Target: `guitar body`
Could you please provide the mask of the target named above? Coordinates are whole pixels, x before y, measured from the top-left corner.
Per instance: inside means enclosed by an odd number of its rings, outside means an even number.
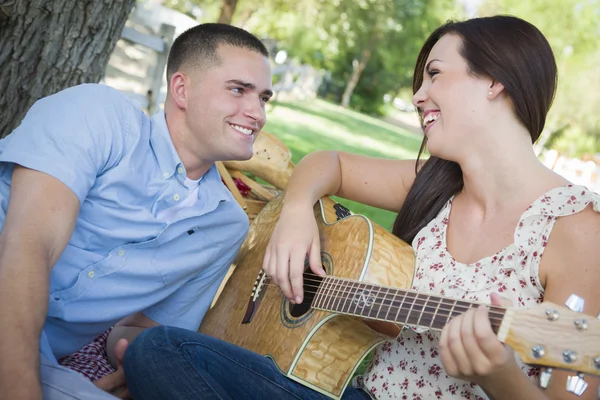
[[[277,286],[270,284],[261,269],[266,248],[281,211],[283,195],[267,204],[251,225],[249,233],[232,267],[232,272],[214,305],[207,313],[200,328],[200,332],[240,346],[272,359],[284,375],[333,398],[339,398],[360,363],[372,348],[400,332],[400,328],[394,324],[372,321],[310,308],[311,295],[310,290],[313,277],[305,272],[305,299],[301,305],[293,305],[284,298]],[[329,198],[322,198],[314,209],[320,233],[322,262],[328,275],[388,286],[410,289],[414,271],[414,255],[413,248],[361,215],[349,215],[346,209]],[[368,294],[354,299],[358,303],[373,301]]]

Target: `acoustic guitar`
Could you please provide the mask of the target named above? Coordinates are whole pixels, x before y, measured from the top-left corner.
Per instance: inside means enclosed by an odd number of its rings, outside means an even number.
[[[249,234],[232,266],[233,270],[215,303],[204,319],[199,331],[271,358],[285,376],[337,400],[363,359],[375,346],[398,335],[403,325],[441,330],[448,320],[479,304],[410,291],[415,266],[413,248],[363,216],[351,214],[346,208],[327,197],[320,199],[314,209],[320,233],[322,264],[328,275],[324,278],[313,274],[307,267],[304,276],[304,299],[302,304],[291,304],[262,271],[263,257],[272,232],[280,214],[283,196],[281,195],[267,204],[252,223]],[[580,372],[569,379],[567,390],[582,392],[587,384],[582,373],[600,375],[600,320],[547,302],[528,309],[491,307],[489,311],[490,320],[499,340],[511,346],[525,363],[554,368],[560,368]],[[549,378],[547,371],[541,378],[543,387]]]

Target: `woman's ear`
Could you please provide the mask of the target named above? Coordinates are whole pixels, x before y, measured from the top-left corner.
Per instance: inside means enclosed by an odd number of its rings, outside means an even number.
[[[504,90],[504,85],[501,83],[497,81],[492,81],[492,82],[489,87],[488,94],[488,96],[487,96],[489,100],[492,100],[499,96]]]

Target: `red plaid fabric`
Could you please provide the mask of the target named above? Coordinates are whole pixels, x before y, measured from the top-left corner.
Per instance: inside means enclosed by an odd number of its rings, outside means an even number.
[[[70,355],[64,357],[58,360],[59,364],[75,371],[83,375],[93,382],[116,371],[110,363],[106,351],[106,343],[108,336],[112,329],[110,328],[97,337],[78,351]]]

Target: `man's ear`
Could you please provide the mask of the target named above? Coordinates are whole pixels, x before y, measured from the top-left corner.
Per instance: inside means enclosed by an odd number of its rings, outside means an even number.
[[[488,99],[492,100],[499,96],[500,94],[504,92],[505,89],[503,84],[498,81],[493,81],[491,82],[488,93]]]
[[[172,75],[170,80],[170,84],[169,89],[174,102],[179,108],[183,109],[187,109],[188,95],[188,91],[190,83],[190,79],[186,75],[181,72],[177,72]]]

